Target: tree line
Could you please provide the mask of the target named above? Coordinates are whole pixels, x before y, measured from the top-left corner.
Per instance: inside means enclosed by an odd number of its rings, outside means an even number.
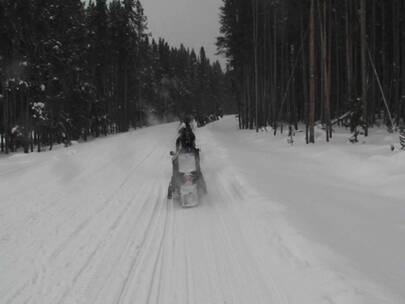
[[[183,46],[173,48],[163,39],[154,40],[147,31],[147,19],[139,0],[96,0],[86,4],[79,0],[1,0],[0,5],[0,129],[1,151],[7,153],[21,148],[26,152],[51,147],[56,143],[68,144],[73,140],[86,140],[90,136],[97,136],[120,132],[150,124],[152,119],[166,121],[191,112],[197,117],[218,112],[228,97],[228,81],[218,62],[211,63],[202,47],[198,53]]]
[[[405,1],[399,0],[233,0],[223,0],[221,11],[221,35],[217,40],[218,50],[228,58],[238,104],[240,128],[260,128],[271,125],[275,131],[282,130],[284,125],[288,125],[290,130],[297,127],[298,122],[305,122],[307,142],[315,142],[314,128],[317,123],[321,123],[328,141],[332,135],[332,126],[337,123],[346,123],[353,133],[353,141],[357,141],[357,137],[360,132],[367,136],[369,126],[385,124],[390,131],[402,126],[405,118],[405,15]]]

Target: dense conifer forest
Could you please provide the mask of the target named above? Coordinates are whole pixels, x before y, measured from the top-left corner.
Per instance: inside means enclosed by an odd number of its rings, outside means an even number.
[[[307,142],[314,142],[314,127],[318,122],[323,125],[326,140],[331,139],[333,124],[345,123],[353,133],[353,142],[357,141],[357,136],[360,132],[367,137],[369,126],[385,124],[390,131],[403,127],[405,113],[405,1],[400,0],[225,0],[221,12],[221,35],[217,42],[220,52],[226,55],[230,64],[238,102],[240,127],[256,129],[270,125],[277,131],[283,128],[283,124],[297,128],[298,122],[305,122],[307,127]]]
[[[333,125],[344,124],[353,133],[352,141],[356,143],[359,133],[367,136],[369,127],[385,125],[389,131],[403,129],[405,116],[405,18],[401,12],[405,12],[405,1],[397,0],[304,0],[224,0],[220,14],[221,34],[217,42],[219,53],[228,58],[226,73],[218,62],[210,62],[203,48],[195,51],[184,46],[173,47],[161,38],[154,39],[148,31],[146,18],[140,0],[101,0],[86,2],[79,0],[1,0],[0,5],[0,128],[1,151],[6,153],[22,149],[26,152],[50,148],[56,143],[68,144],[73,140],[82,140],[145,126],[155,121],[169,121],[188,113],[202,120],[210,114],[239,112],[239,128],[257,129],[271,126],[275,133],[287,128],[291,132],[301,123],[305,124],[307,142],[315,142],[315,128],[317,124],[323,127],[327,142],[333,135]]]
[[[79,0],[0,0],[0,115],[1,151],[7,153],[21,148],[26,152],[51,148],[56,142],[68,144],[74,140],[120,132],[150,124],[151,120],[168,121],[187,113],[200,117],[219,112],[227,99],[229,84],[218,62],[211,63],[202,48],[196,52],[182,46],[172,47],[162,39],[154,40],[148,32],[147,21],[140,0],[91,1],[86,4]]]

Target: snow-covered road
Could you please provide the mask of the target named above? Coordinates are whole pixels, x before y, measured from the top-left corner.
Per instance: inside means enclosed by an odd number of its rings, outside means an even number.
[[[405,264],[402,257],[405,252],[405,206],[398,197],[399,192],[384,197],[384,202],[375,198],[368,209],[366,202],[374,193],[351,190],[349,182],[335,185],[344,179],[337,174],[330,178],[326,165],[310,157],[308,149],[298,148],[297,162],[308,160],[305,164],[291,164],[291,148],[273,139],[274,146],[264,142],[265,136],[251,136],[236,130],[236,121],[231,116],[197,131],[198,144],[202,150],[202,166],[210,193],[197,208],[183,209],[165,197],[171,173],[169,151],[174,142],[177,124],[161,125],[40,154],[16,155],[0,159],[0,303],[75,304],[104,303],[220,304],[253,303],[271,304],[362,303],[366,304],[401,303],[405,302]],[[389,274],[393,277],[384,281],[368,266],[380,262],[381,276]],[[357,204],[337,196],[343,190],[355,195]],[[329,194],[333,198],[330,203],[318,207],[320,199],[326,199]],[[382,250],[375,242],[375,238],[393,249]],[[379,231],[379,225],[391,224],[380,229],[389,235],[388,241]],[[396,176],[402,178],[405,174],[402,166]],[[354,246],[355,240],[362,240],[361,249]],[[373,226],[369,222],[376,219],[377,214],[381,220]],[[320,189],[318,201],[312,188]],[[355,222],[366,225],[356,230]],[[343,230],[338,232],[339,222]],[[384,215],[379,211],[386,208]]]

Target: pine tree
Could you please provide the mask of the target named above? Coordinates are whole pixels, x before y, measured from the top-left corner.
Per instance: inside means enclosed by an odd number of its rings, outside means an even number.
[[[1,151],[8,152],[23,147],[26,152],[34,150],[35,145],[40,152],[45,147],[52,148],[53,144],[63,142],[68,145],[71,141],[123,131],[148,124],[148,116],[153,115],[163,120],[193,112],[198,107],[203,116],[215,110],[226,94],[218,84],[224,75],[217,64],[210,64],[203,51],[198,59],[194,51],[184,47],[174,48],[162,39],[155,41],[147,33],[147,21],[140,0],[109,1],[105,0],[88,1],[87,6],[79,0],[58,1],[46,0],[27,1],[23,0],[5,0],[0,2],[0,131]]]
[[[393,115],[397,125],[403,120],[404,112],[400,95],[400,87],[404,77],[404,50],[402,35],[400,30],[404,22],[399,13],[403,5],[399,0],[379,1],[332,1],[328,0],[316,1],[305,1],[223,0],[220,18],[220,25],[221,36],[217,39],[218,52],[226,56],[230,67],[241,128],[258,128],[271,124],[275,131],[282,130],[284,123],[297,127],[297,122],[302,120],[307,126],[307,142],[313,142],[315,122],[321,123],[326,131],[326,140],[331,140],[333,123],[341,123],[346,119],[356,120],[358,108],[357,99],[362,101],[362,118],[358,120],[362,125],[364,133],[367,137],[369,125],[382,120],[391,128]]]

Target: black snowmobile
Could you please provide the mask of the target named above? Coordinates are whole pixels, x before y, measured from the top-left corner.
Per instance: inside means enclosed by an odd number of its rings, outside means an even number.
[[[199,154],[200,150],[195,147],[195,137],[189,125],[185,124],[187,126],[180,131],[180,135],[176,142],[177,152],[170,152],[173,164],[173,173],[168,192],[168,199],[175,199],[184,207],[193,207],[199,204],[201,198],[207,191],[205,182],[201,171]]]

